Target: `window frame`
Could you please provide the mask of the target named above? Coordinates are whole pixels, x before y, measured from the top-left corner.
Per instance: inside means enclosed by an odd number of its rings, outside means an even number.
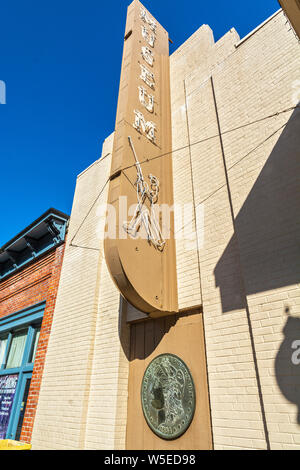
[[[17,384],[13,403],[10,415],[9,422],[6,434],[6,438],[13,439],[16,432],[16,428],[18,423],[20,411],[18,408],[24,375],[32,374],[34,366],[34,362],[29,362],[32,356],[36,334],[36,332],[41,326],[45,308],[45,302],[40,303],[35,305],[21,311],[19,311],[0,319],[0,337],[7,337],[7,341],[3,359],[0,365],[0,376],[18,374]],[[27,335],[21,363],[21,366],[8,369],[6,367],[8,357],[13,336],[17,331],[27,329]]]

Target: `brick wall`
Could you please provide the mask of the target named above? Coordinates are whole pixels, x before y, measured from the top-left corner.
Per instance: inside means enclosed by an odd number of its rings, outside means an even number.
[[[24,269],[11,276],[0,284],[0,318],[26,308],[43,301],[46,301],[45,310],[42,322],[30,387],[20,439],[25,442],[30,442],[39,394],[45,359],[51,327],[57,292],[64,249],[64,243]]]

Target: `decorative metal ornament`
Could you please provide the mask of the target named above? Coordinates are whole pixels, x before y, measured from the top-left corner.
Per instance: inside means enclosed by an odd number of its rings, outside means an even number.
[[[169,440],[175,439],[182,435],[187,429],[191,423],[194,415],[195,407],[195,389],[193,379],[189,370],[185,363],[178,356],[171,354],[162,354],[153,359],[146,369],[142,382],[141,393],[141,397],[144,416],[149,426],[155,434],[164,439]]]
[[[148,32],[146,27],[143,24],[142,29],[142,35],[145,40],[146,41],[147,41],[149,45],[153,48],[154,48],[154,44],[156,39],[156,37],[154,33],[152,34]]]
[[[154,78],[154,74],[147,69],[143,64],[140,64],[141,69],[141,73],[140,77],[147,85],[153,89],[154,89],[154,82],[155,82]]]
[[[141,50],[141,53],[143,58],[147,63],[149,65],[152,67],[153,66],[154,58],[154,57],[151,51],[148,47],[144,46],[143,46]]]
[[[157,177],[151,174],[148,176],[150,181],[150,186],[145,182],[140,163],[137,156],[130,136],[128,136],[129,143],[132,149],[135,160],[135,164],[137,172],[137,179],[135,184],[137,188],[137,198],[138,202],[133,216],[130,222],[124,222],[123,225],[124,230],[134,238],[135,238],[142,225],[146,231],[148,242],[160,251],[163,251],[166,242],[165,241],[162,236],[161,230],[157,219],[155,210],[158,199],[159,187],[159,181]],[[146,200],[148,200],[150,204],[150,211],[145,205]]]
[[[144,132],[149,140],[153,142],[155,141],[155,136],[156,124],[151,121],[146,121],[145,117],[144,116],[140,111],[136,110],[134,110],[135,119],[133,125],[134,128],[140,132]]]
[[[139,92],[139,99],[141,104],[151,113],[153,113],[154,109],[154,96],[147,93],[146,89],[142,86],[138,86]],[[148,104],[147,102],[146,100],[148,100]]]
[[[140,13],[140,18],[146,23],[150,26],[151,29],[155,34],[157,25],[156,22],[152,19],[151,19],[144,8],[141,8]]]

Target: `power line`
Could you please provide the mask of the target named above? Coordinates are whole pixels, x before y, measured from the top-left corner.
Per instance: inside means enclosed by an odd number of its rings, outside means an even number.
[[[228,172],[238,164],[261,146],[267,141],[275,135],[288,124],[286,123],[272,133],[265,139],[261,142],[254,148],[238,160],[230,167],[228,167]],[[219,187],[212,192],[212,193],[207,196],[195,206],[195,210],[202,204],[207,201],[207,200],[218,192],[218,191],[226,186],[226,183],[225,183]],[[184,224],[181,228],[174,232],[173,230],[174,235],[175,235],[181,231],[188,225],[197,219],[195,215],[194,216],[188,223]],[[127,166],[125,169],[121,170],[126,178],[129,182],[135,191],[134,185],[130,179],[127,175],[126,176],[125,170],[129,168]],[[218,138],[220,134],[219,133]]]
[[[111,178],[108,178],[105,183],[104,185],[98,194],[92,205],[86,215],[77,229],[70,243],[70,246],[76,247],[80,247],[78,245],[74,245],[73,242],[78,233],[83,225],[88,216],[97,202],[99,198],[102,194],[104,190],[110,179]],[[95,250],[97,250],[94,248],[90,248]],[[82,248],[84,248],[83,246]],[[85,248],[87,248],[86,246]]]

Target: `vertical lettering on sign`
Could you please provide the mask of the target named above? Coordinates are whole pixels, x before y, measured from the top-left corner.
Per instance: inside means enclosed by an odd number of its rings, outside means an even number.
[[[148,44],[149,45],[150,45],[153,49],[156,38],[155,34],[148,31],[146,26],[144,25],[142,25],[142,35],[144,39]]]
[[[134,110],[135,117],[135,121],[133,125],[134,128],[140,132],[144,132],[145,133],[147,138],[152,142],[156,141],[155,140],[155,132],[156,128],[155,124],[151,121],[146,121],[144,116],[140,111],[136,110]]]
[[[155,141],[155,132],[157,128],[156,124],[152,121],[148,121],[140,111],[135,109],[134,112],[135,117],[133,126],[139,133],[144,132],[149,140],[154,143]],[[142,36],[154,49],[154,45],[156,37],[156,22],[149,17],[146,12],[142,7],[140,10],[140,17],[142,21],[149,25],[149,26],[152,31],[151,35],[144,24],[141,25],[142,29]],[[154,95],[148,95],[146,90],[143,86],[139,86],[139,101],[150,113],[154,113]],[[147,64],[153,67],[154,63],[154,54],[148,46],[142,46],[141,51],[142,57]],[[142,66],[142,73],[140,77],[147,85],[153,88],[155,79],[154,74]],[[148,104],[145,102],[148,96]]]
[[[151,51],[148,47],[143,46],[142,48],[142,52],[141,53],[143,58],[146,62],[146,63],[152,67],[153,67],[154,57]]]
[[[140,86],[138,87],[139,91],[139,99],[141,104],[151,113],[153,113],[154,109],[154,96],[147,93],[146,89],[142,86]]]

